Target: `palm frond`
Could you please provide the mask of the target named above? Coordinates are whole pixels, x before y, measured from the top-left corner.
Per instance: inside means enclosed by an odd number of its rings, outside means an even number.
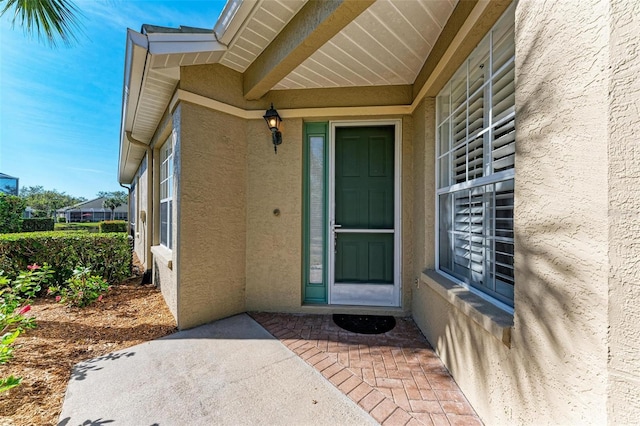
[[[51,46],[56,46],[58,36],[64,44],[68,45],[77,40],[76,36],[74,32],[81,29],[76,17],[82,14],[72,1],[68,0],[0,0],[0,5],[4,2],[0,16],[13,9],[12,27],[18,22],[28,36],[36,35],[40,38],[44,38]]]

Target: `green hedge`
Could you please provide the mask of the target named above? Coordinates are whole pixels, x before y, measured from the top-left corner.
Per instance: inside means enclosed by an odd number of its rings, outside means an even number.
[[[100,233],[116,232],[127,232],[127,221],[104,221],[99,223]]]
[[[14,233],[20,231],[22,222],[22,216],[25,209],[25,201],[18,196],[8,195],[0,192],[0,233]]]
[[[7,275],[14,276],[20,271],[26,270],[27,265],[48,263],[55,272],[54,276],[56,283],[61,284],[71,276],[74,268],[78,266],[83,266],[91,268],[93,274],[100,275],[111,283],[117,283],[130,276],[131,272],[132,253],[127,235],[123,233],[110,233],[94,234],[83,232],[64,232],[54,231],[50,232],[18,233],[0,235],[0,270],[4,270]]]
[[[53,218],[31,218],[27,219],[23,219],[21,228],[22,232],[36,232],[53,231],[55,223]]]

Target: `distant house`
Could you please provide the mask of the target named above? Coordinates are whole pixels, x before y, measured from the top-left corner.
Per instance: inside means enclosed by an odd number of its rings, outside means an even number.
[[[14,177],[1,173],[0,174],[0,192],[11,195],[18,195],[19,189],[19,178]]]
[[[106,197],[100,197],[95,199],[79,203],[75,205],[61,209],[56,211],[56,216],[60,218],[65,218],[65,222],[97,222],[105,220],[128,220],[128,204],[121,205],[112,212],[111,209],[103,207]]]
[[[27,206],[24,211],[23,214],[23,218],[26,219],[32,218],[33,216],[34,209],[29,206]]]

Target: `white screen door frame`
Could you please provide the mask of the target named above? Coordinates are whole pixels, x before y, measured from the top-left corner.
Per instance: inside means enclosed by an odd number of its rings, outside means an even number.
[[[329,142],[329,193],[328,218],[329,222],[327,239],[328,279],[328,303],[336,305],[349,305],[395,307],[400,307],[402,287],[401,274],[402,245],[401,230],[402,218],[401,199],[402,139],[402,119],[388,120],[336,121],[330,121]],[[393,285],[335,283],[335,249],[334,244],[337,233],[348,231],[335,226],[335,150],[336,128],[341,127],[364,127],[387,126],[394,126],[394,224],[394,260]]]

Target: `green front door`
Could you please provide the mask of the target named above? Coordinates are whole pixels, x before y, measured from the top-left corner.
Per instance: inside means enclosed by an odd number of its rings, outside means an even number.
[[[331,225],[333,244],[334,273],[330,294],[332,304],[374,305],[387,306],[397,305],[394,268],[395,232],[395,126],[381,126],[353,127],[337,127],[335,131],[334,158],[334,213]]]

